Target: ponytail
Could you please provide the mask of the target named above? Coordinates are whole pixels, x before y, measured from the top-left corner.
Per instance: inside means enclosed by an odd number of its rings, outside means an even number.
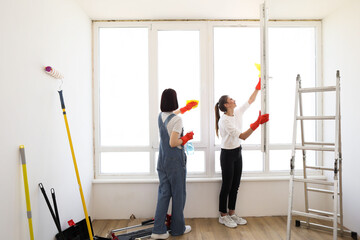
[[[220,118],[219,107],[219,103],[218,101],[215,105],[215,128],[217,137],[219,137],[218,133],[219,125],[218,127],[218,122]]]
[[[225,104],[227,103],[228,95],[222,95],[219,100],[215,105],[215,128],[217,137],[219,137],[218,131],[219,127],[218,123],[220,118],[220,114],[219,110],[225,113],[227,109],[226,110]]]

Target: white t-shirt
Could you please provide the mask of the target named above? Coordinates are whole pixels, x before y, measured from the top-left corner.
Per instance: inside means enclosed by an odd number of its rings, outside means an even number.
[[[179,133],[180,135],[181,133],[183,128],[183,124],[182,119],[180,116],[176,115],[168,122],[167,129],[170,138],[172,131]],[[173,113],[171,112],[162,112],[161,116],[162,118],[162,120],[164,123],[168,116],[169,116]],[[181,145],[177,147],[181,149]]]
[[[239,137],[242,132],[242,122],[243,114],[247,109],[251,105],[247,102],[242,105],[242,106],[235,109],[234,112],[234,116],[229,116],[225,114],[224,114],[220,117],[219,124],[219,130],[221,138],[221,148],[226,149],[234,149],[240,147],[241,143],[241,139]]]

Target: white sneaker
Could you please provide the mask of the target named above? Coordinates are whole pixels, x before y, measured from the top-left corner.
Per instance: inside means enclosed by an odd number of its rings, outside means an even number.
[[[158,234],[152,233],[151,235],[151,239],[165,239],[169,238],[169,233],[167,232],[163,234]]]
[[[224,215],[226,216],[220,216],[219,219],[219,223],[224,224],[226,227],[233,228],[237,227],[237,225],[234,221],[229,215]]]
[[[191,230],[192,230],[190,225],[186,225],[185,228],[184,234],[191,232]]]
[[[244,219],[240,217],[235,214],[234,214],[230,216],[233,221],[238,225],[246,225],[247,223],[248,222]]]

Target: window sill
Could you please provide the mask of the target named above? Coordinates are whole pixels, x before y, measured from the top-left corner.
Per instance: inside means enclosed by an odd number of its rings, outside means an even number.
[[[157,183],[160,181],[156,178],[153,178],[149,179],[95,179],[91,182],[94,184],[148,184]],[[289,181],[290,177],[289,175],[285,176],[255,176],[257,177],[251,176],[246,176],[242,177],[241,181],[244,182],[258,182],[281,181]],[[215,177],[211,178],[210,177],[206,178],[187,178],[187,183],[204,183],[221,182],[221,177]],[[311,179],[324,180],[325,180],[327,176],[321,175],[315,175],[307,177]]]

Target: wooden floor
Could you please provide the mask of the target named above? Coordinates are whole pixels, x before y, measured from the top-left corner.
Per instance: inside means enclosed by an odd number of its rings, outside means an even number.
[[[245,218],[248,222],[248,224],[243,226],[238,226],[237,228],[233,229],[228,228],[223,225],[219,224],[217,218],[202,218],[186,219],[185,221],[186,225],[191,225],[192,229],[190,233],[181,236],[173,237],[170,236],[168,239],[185,240],[224,240],[228,239],[247,240],[286,240],[286,216],[276,216],[274,217],[251,217]],[[146,219],[135,219],[133,220],[93,220],[93,227],[96,236],[106,237],[110,230],[118,229],[124,227],[135,225]],[[292,231],[291,240],[329,240],[333,239],[331,233],[315,230],[311,230],[299,227],[295,227],[292,223]],[[352,239],[349,237],[338,237],[338,240]],[[140,228],[136,228],[138,231]]]

